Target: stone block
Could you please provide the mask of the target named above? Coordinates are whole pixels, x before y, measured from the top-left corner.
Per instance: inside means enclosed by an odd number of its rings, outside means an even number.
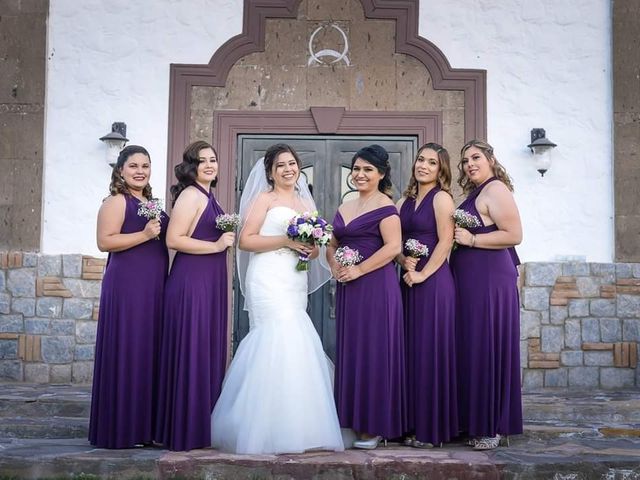
[[[527,391],[541,389],[544,385],[544,372],[541,370],[529,369],[524,370],[522,389]]]
[[[613,365],[614,367],[627,368],[636,368],[638,357],[638,344],[635,342],[619,342],[614,344],[613,355],[614,360]]]
[[[71,374],[72,368],[71,364],[67,364],[63,365],[50,365],[50,383],[62,383],[66,384],[71,382]]]
[[[76,330],[75,334],[77,343],[88,343],[95,344],[96,339],[97,327],[97,322],[90,320],[92,321],[80,321],[76,322]]]
[[[41,336],[39,335],[24,334],[19,336],[18,351],[18,357],[27,362],[42,362],[41,349]]]
[[[620,318],[640,318],[640,296],[636,295],[626,295],[622,294],[617,296],[617,316]]]
[[[562,275],[567,276],[589,276],[590,272],[589,264],[585,262],[569,262],[562,264]]]
[[[33,317],[35,314],[35,305],[36,303],[35,298],[13,298],[11,304],[11,313],[16,313],[24,315],[22,316]]]
[[[39,317],[60,318],[62,313],[63,299],[56,297],[41,297],[36,299],[36,315]]]
[[[550,263],[535,262],[527,264],[526,273],[525,274],[525,284],[530,287],[541,286],[546,286],[553,287],[558,277],[562,275],[562,265],[559,263]]]
[[[47,363],[69,363],[73,361],[74,350],[75,344],[74,337],[70,336],[44,336],[42,340],[41,348],[43,360]]]
[[[41,335],[50,333],[50,319],[46,318],[39,318],[38,317],[34,318],[24,319],[24,328],[26,334],[34,334]]]
[[[541,324],[549,324],[549,311],[547,310],[538,312],[540,314],[540,318]]]
[[[616,278],[633,278],[633,264],[629,263],[616,263],[615,268]]]
[[[4,291],[6,288],[6,275],[4,270],[0,270],[0,292]]]
[[[640,342],[640,320],[630,319],[622,319],[622,340],[627,341]]]
[[[82,319],[89,319],[92,317],[93,309],[93,301],[91,300],[74,298],[68,298],[64,300],[63,311],[63,315],[65,318]]]
[[[11,296],[7,293],[0,293],[0,314],[9,314],[11,310]]]
[[[581,320],[570,319],[565,322],[565,344],[566,348],[574,350],[580,350],[582,345],[581,324]]]
[[[585,366],[602,366],[613,367],[613,351],[584,351],[584,362]]]
[[[640,263],[634,263],[633,266],[633,277],[636,278],[640,278]]]
[[[64,336],[71,335],[75,335],[75,325],[76,321],[69,319],[52,319],[50,326],[51,331],[51,335]]]
[[[557,326],[542,326],[541,329],[541,352],[560,352],[564,345],[564,328]]]
[[[611,368],[600,368],[600,385],[602,388],[609,389],[630,388],[635,386],[635,372],[633,369]]]
[[[36,296],[40,297],[44,296],[49,297],[57,297],[70,298],[74,296],[71,291],[68,290],[63,283],[61,278],[57,277],[38,277],[36,280]]]
[[[12,269],[7,271],[7,290],[15,297],[35,297],[36,272],[34,268],[21,268],[17,269]]]
[[[576,285],[579,292],[582,297],[598,297],[600,292],[600,287],[602,283],[599,278],[591,277],[578,277],[576,280]]]
[[[26,267],[37,267],[38,263],[38,254],[34,252],[27,252],[23,253],[23,266]]]
[[[20,314],[0,314],[0,333],[20,333],[24,332],[24,325],[23,316]]]
[[[582,324],[582,342],[587,342],[591,343],[600,342],[601,339],[600,334],[600,327],[598,319],[590,318],[586,318],[581,320]]]
[[[93,375],[93,362],[74,362],[72,366],[72,383],[86,384],[91,383]]]
[[[521,368],[527,368],[528,366],[528,342],[525,340],[521,340],[520,343],[520,364]]]
[[[546,287],[524,287],[522,289],[523,305],[526,310],[539,311],[548,310],[549,306],[550,289]]]
[[[62,259],[61,255],[41,255],[38,260],[37,274],[41,277],[56,276],[60,276],[62,273]]]
[[[49,383],[50,378],[49,375],[49,365],[44,364],[40,363],[26,363],[24,366],[24,381],[31,383],[38,383],[42,384]]]
[[[607,281],[611,283],[615,281],[616,269],[616,265],[613,263],[591,263],[590,265],[591,275],[601,277]]]
[[[596,317],[614,317],[616,314],[616,301],[612,299],[590,299],[590,315]]]
[[[600,290],[600,297],[603,298],[607,298],[611,299],[616,297],[617,289],[616,285],[601,285]]]
[[[64,287],[70,291],[73,297],[86,298],[100,298],[101,286],[102,281],[92,280],[85,280],[74,278],[64,278],[62,281]]]
[[[568,378],[569,387],[599,387],[599,367],[592,366],[584,367],[573,367],[568,369],[569,373]]]
[[[81,278],[88,280],[101,280],[103,275],[104,269],[106,265],[106,259],[101,259],[92,257],[84,256],[82,262],[82,274]]]
[[[7,381],[16,381],[20,382],[23,381],[23,373],[22,362],[18,360],[0,360],[0,380]]]
[[[557,368],[544,371],[544,386],[550,388],[560,387],[564,388],[568,386],[568,370],[565,368]]]
[[[608,343],[598,342],[590,343],[586,342],[582,344],[582,350],[587,351],[601,351],[606,350],[610,351],[614,349],[614,344],[612,343]]]
[[[82,255],[70,254],[72,255],[62,255],[62,276],[68,278],[80,278],[82,275]]]
[[[535,338],[540,337],[540,312],[536,312],[532,311],[523,310],[521,311],[520,326],[520,339],[524,340],[528,338]]]
[[[560,356],[561,360],[561,364],[565,366],[579,366],[583,365],[583,351],[570,351],[566,350],[561,352]]]
[[[86,344],[84,345],[75,345],[74,361],[88,361],[94,359],[95,345],[93,344]]]
[[[563,324],[568,316],[568,306],[551,306],[549,311],[550,323],[558,325]]]
[[[18,358],[18,340],[0,339],[0,360],[10,360]]]
[[[585,317],[589,316],[589,300],[585,299],[574,299],[569,301],[568,308],[568,313],[569,317]]]
[[[602,318],[599,320],[600,324],[600,328],[601,338],[603,342],[617,342],[622,340],[622,334],[621,321],[616,318]]]

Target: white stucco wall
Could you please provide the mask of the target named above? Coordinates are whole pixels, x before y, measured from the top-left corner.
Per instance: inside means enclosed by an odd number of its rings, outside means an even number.
[[[565,256],[579,256],[591,261],[612,261],[613,255],[611,23],[610,0],[573,0],[569,2],[514,0],[481,0],[475,1],[421,0],[419,33],[442,49],[454,68],[480,68],[488,71],[488,139],[514,179],[526,238],[519,250],[523,261],[553,260]],[[241,31],[242,0],[127,1],[123,0],[52,0],[49,21],[49,56],[46,105],[45,176],[42,249],[46,253],[95,253],[95,216],[101,200],[107,193],[110,171],[104,159],[104,145],[97,139],[109,131],[112,121],[126,121],[131,142],[147,146],[154,162],[152,183],[157,195],[165,196],[169,63],[205,63],[221,44]],[[527,148],[531,128],[536,127],[546,128],[548,137],[560,146],[553,151],[553,165],[543,179],[536,171]]]

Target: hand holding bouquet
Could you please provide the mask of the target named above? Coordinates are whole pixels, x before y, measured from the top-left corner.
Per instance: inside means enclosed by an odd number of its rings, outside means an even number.
[[[358,251],[347,246],[342,246],[337,249],[334,255],[335,260],[340,266],[345,267],[349,267],[353,266],[362,261],[362,257]]]
[[[236,230],[240,226],[241,220],[240,216],[235,213],[230,214],[221,214],[216,217],[216,227],[224,232],[232,232]]]
[[[145,218],[149,220],[153,219],[160,220],[162,213],[163,209],[161,200],[157,198],[153,198],[145,202],[141,202],[138,208],[137,215]],[[155,239],[159,241],[159,236],[156,236]]]
[[[425,257],[429,255],[429,250],[427,246],[423,244],[419,241],[415,239],[407,239],[404,246],[407,251],[412,258],[416,258]]]
[[[333,227],[324,219],[320,217],[317,211],[312,212],[305,212],[296,215],[289,221],[287,229],[287,236],[293,240],[314,245],[323,246],[328,244],[332,236]],[[295,270],[302,271],[309,271],[309,256],[305,254],[299,254],[299,259]]]
[[[469,213],[462,209],[456,209],[452,215],[454,221],[456,226],[467,229],[472,228],[476,228],[481,226],[480,220],[476,216]],[[457,248],[458,244],[454,241],[453,250]]]

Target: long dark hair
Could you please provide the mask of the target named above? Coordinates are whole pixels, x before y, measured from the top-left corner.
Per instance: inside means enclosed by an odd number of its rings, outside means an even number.
[[[416,198],[418,191],[418,184],[415,175],[415,166],[420,155],[423,150],[428,149],[434,150],[436,152],[439,163],[439,170],[437,180],[439,187],[450,194],[451,177],[450,158],[448,151],[439,144],[431,142],[425,144],[420,147],[411,167],[411,175],[408,186],[403,194],[405,197]]]
[[[174,172],[178,182],[170,187],[170,191],[172,198],[172,206],[174,206],[178,197],[183,190],[196,182],[197,174],[197,169],[200,162],[199,157],[199,151],[209,148],[213,151],[218,160],[218,154],[212,145],[205,141],[199,140],[188,145],[184,151],[182,162],[174,167]],[[214,188],[217,183],[217,176],[210,185]]]
[[[381,146],[376,144],[373,144],[362,148],[356,152],[351,161],[351,169],[353,170],[354,163],[359,158],[360,158],[372,164],[384,177],[378,182],[378,190],[391,198],[393,197],[393,191],[391,179],[391,169],[388,152]]]
[[[132,194],[121,173],[122,169],[128,158],[135,154],[139,153],[145,155],[150,160],[150,156],[148,152],[144,147],[136,145],[129,145],[120,151],[118,158],[112,169],[111,181],[109,187],[110,195],[114,196],[118,194]],[[142,192],[143,196],[149,200],[152,198],[152,190],[150,185],[148,182]]]
[[[273,190],[274,186],[274,182],[271,176],[273,165],[278,156],[282,153],[288,152],[293,156],[297,164],[299,170],[299,174],[301,174],[302,165],[299,157],[295,150],[290,145],[282,143],[271,145],[266,151],[264,157],[265,174],[267,182]]]
[[[467,176],[464,171],[462,161],[465,153],[469,148],[474,147],[478,148],[491,164],[492,159],[493,163],[492,168],[494,176],[505,184],[510,191],[514,191],[513,183],[511,178],[506,171],[505,167],[500,163],[494,154],[493,146],[484,141],[475,139],[468,142],[461,148],[461,158],[458,164],[459,176],[458,183],[462,188],[464,194],[468,194],[477,187]]]

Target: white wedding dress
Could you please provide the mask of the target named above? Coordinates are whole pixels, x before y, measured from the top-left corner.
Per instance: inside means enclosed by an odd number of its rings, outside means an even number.
[[[316,331],[306,311],[307,301],[307,273],[296,271],[297,255],[292,250],[284,248],[280,250],[253,254],[247,268],[245,293],[250,322],[250,331],[240,344],[224,380],[222,392],[214,408],[211,418],[212,446],[226,452],[254,454],[298,453],[313,449],[344,450],[343,442],[335,405],[328,361]],[[288,207],[278,206],[268,211],[259,235],[269,236],[285,234],[288,221],[296,212]]]

